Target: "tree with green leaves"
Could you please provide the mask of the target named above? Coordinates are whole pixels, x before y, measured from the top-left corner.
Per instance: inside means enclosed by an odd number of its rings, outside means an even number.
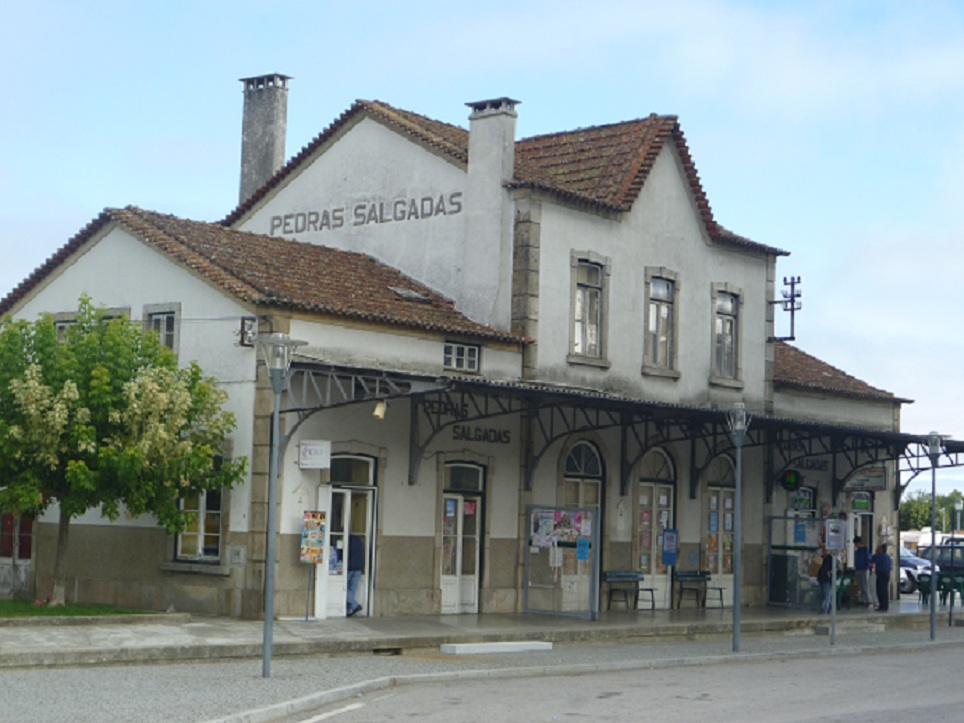
[[[918,530],[931,527],[931,495],[923,491],[918,492],[902,500],[900,506],[900,526],[902,530]],[[950,494],[936,496],[936,530],[943,532],[953,532],[957,521],[956,516],[955,501],[963,498],[962,493],[954,489]]]
[[[0,322],[0,512],[37,516],[55,504],[59,509],[58,535],[50,605],[65,604],[66,558],[70,520],[95,507],[107,518],[115,521],[123,510],[132,515],[152,514],[169,533],[181,532],[191,520],[180,501],[210,490],[231,487],[243,478],[245,460],[221,460],[222,442],[235,426],[234,415],[222,409],[227,394],[194,363],[180,368],[174,354],[160,344],[157,335],[125,319],[111,319],[83,296],[75,319],[59,328],[48,314],[33,322],[6,318]]]

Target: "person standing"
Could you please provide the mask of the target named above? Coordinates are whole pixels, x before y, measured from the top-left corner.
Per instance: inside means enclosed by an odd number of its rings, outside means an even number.
[[[833,558],[825,546],[821,545],[820,552],[822,559],[821,566],[816,577],[822,593],[821,613],[831,613],[833,590],[832,582]]]
[[[888,553],[886,544],[881,544],[876,548],[876,552],[872,557],[871,562],[874,568],[876,577],[876,590],[878,602],[877,610],[883,612],[888,610],[889,606],[889,579],[892,568],[892,561]]]
[[[866,607],[871,604],[869,592],[869,581],[870,551],[863,541],[861,536],[854,536],[853,541],[855,547],[854,560],[854,566],[858,590],[858,604]]]
[[[354,534],[350,534],[348,546],[346,616],[350,617],[361,611],[362,607],[356,599],[356,592],[364,567],[365,550],[362,539]]]

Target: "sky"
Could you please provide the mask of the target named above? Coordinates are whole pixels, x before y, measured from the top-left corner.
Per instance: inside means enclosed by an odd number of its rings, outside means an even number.
[[[964,440],[964,381],[957,365],[964,356],[964,335],[953,320],[963,306],[964,152],[964,4],[954,0],[915,2],[880,0],[593,0],[489,0],[471,3],[298,0],[172,0],[104,1],[0,0],[0,296],[5,295],[105,208],[132,205],[198,220],[217,221],[238,202],[243,77],[277,72],[292,76],[288,105],[287,156],[293,156],[358,99],[376,100],[467,128],[469,101],[508,96],[521,101],[516,135],[523,137],[643,117],[653,112],[677,115],[717,221],[733,232],[792,253],[778,262],[778,278],[800,276],[803,295],[795,326],[796,346],[875,386],[915,402],[903,405],[902,431],[924,435],[933,430]],[[939,470],[938,494],[964,488],[964,470]],[[908,489],[930,491],[930,474],[925,472]],[[789,334],[787,319],[780,314],[777,334]]]

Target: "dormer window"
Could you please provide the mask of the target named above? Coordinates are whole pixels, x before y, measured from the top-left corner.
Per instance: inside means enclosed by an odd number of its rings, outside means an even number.
[[[452,342],[446,342],[444,346],[443,359],[443,365],[445,369],[462,372],[479,373],[480,369],[480,359],[481,351],[479,346],[475,345]]]

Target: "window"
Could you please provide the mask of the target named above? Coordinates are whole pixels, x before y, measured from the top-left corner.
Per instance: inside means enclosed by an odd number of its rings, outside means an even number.
[[[345,485],[352,486],[373,486],[375,467],[372,458],[341,455],[331,457],[330,481],[332,485],[339,486]]]
[[[182,500],[182,509],[191,514],[191,519],[183,531],[179,534],[177,542],[177,559],[185,560],[220,561],[221,537],[222,495],[221,490],[211,490],[206,492],[189,496]]]
[[[480,372],[480,347],[476,345],[447,342],[444,345],[443,358],[443,365],[446,369],[476,373]]]
[[[59,319],[54,321],[57,341],[62,343],[66,342],[69,328],[75,321],[72,319]]]
[[[561,504],[565,506],[578,507],[596,507],[600,505],[601,484],[603,475],[602,466],[596,447],[587,442],[579,442],[570,450],[565,462]]]
[[[677,312],[676,297],[679,290],[675,274],[665,269],[647,269],[648,300],[647,305],[644,350],[644,372],[660,374],[674,371],[676,363],[676,344]]]
[[[175,315],[172,311],[148,315],[148,328],[158,334],[161,345],[169,349],[174,349]]]
[[[600,339],[602,308],[601,300],[602,292],[602,270],[598,265],[582,261],[578,265],[576,283],[573,340],[573,353],[596,357],[600,356]]]
[[[19,517],[8,513],[0,516],[0,558],[23,560],[31,560],[33,521],[31,517]]]
[[[609,366],[605,358],[607,289],[606,280],[609,272],[607,260],[595,254],[586,254],[580,255],[573,253],[572,258],[572,272],[573,276],[571,313],[572,317],[572,329],[569,362]]]
[[[739,315],[740,299],[739,295],[727,290],[716,290],[715,299],[713,363],[713,375],[720,380],[739,380]]]
[[[476,465],[454,464],[450,464],[445,467],[446,477],[444,489],[447,491],[475,493],[481,493],[483,488],[483,469]]]
[[[158,334],[161,345],[177,353],[179,341],[179,327],[180,303],[168,303],[166,304],[155,304],[145,305],[143,312],[144,325],[147,331],[152,331]]]

